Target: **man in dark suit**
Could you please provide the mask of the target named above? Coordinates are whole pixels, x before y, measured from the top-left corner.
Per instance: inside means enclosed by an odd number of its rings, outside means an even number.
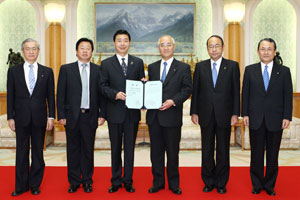
[[[70,185],[68,192],[71,193],[76,192],[80,185],[83,184],[84,192],[92,192],[92,179],[94,168],[94,148],[95,136],[97,127],[103,125],[105,121],[105,100],[101,93],[100,84],[100,67],[90,62],[94,48],[92,40],[85,38],[80,38],[76,44],[76,55],[79,61],[61,66],[58,80],[57,93],[57,110],[59,123],[65,126],[66,131],[67,147],[68,178]]]
[[[217,188],[217,192],[221,194],[226,193],[226,187],[229,177],[229,170],[230,166],[229,155],[231,125],[237,123],[240,110],[240,75],[238,63],[224,58],[222,56],[224,45],[223,39],[217,35],[212,35],[207,41],[207,49],[210,59],[197,63],[194,74],[193,85],[193,89],[190,114],[192,115],[192,123],[200,125],[201,130],[202,152],[202,169],[201,173],[203,181],[205,185],[203,189],[204,192],[211,192],[215,186]],[[216,160],[214,160],[214,156],[215,140],[216,142]]]
[[[111,147],[112,176],[111,181],[112,184],[108,191],[110,193],[116,192],[124,184],[126,191],[131,193],[135,191],[132,180],[134,160],[134,151],[135,143],[139,122],[141,118],[139,109],[128,109],[125,104],[126,96],[125,92],[126,84],[126,80],[141,80],[144,76],[144,65],[142,60],[138,58],[128,54],[131,38],[129,33],[125,30],[117,30],[113,37],[114,44],[116,51],[116,55],[103,60],[101,68],[101,85],[103,94],[107,99],[107,117]],[[124,138],[124,173],[122,178],[122,160],[121,156],[122,146],[122,138]]]
[[[150,194],[157,192],[165,187],[165,152],[167,152],[167,174],[169,189],[176,194],[181,194],[182,190],[179,186],[179,172],[178,168],[179,164],[179,148],[181,136],[182,116],[183,103],[188,99],[192,91],[192,86],[190,66],[186,64],[176,60],[173,56],[175,48],[175,41],[171,36],[166,35],[159,38],[158,46],[162,59],[149,65],[148,68],[149,81],[161,80],[163,83],[163,95],[162,99],[163,101],[162,105],[159,109],[147,110],[146,119],[149,129],[151,149],[151,156],[153,180],[153,186],[148,190]]]
[[[278,173],[278,157],[283,129],[288,128],[289,124],[292,119],[292,103],[293,93],[291,77],[289,68],[281,65],[273,61],[276,54],[276,44],[274,40],[270,38],[266,38],[259,41],[257,52],[261,62],[246,67],[243,81],[242,100],[242,112],[244,124],[249,127],[250,134],[251,158],[250,173],[253,187],[252,192],[254,194],[258,194],[263,188],[271,196],[275,195],[274,187]],[[264,177],[264,151],[266,148],[266,172]]]
[[[15,181],[15,190],[12,194],[12,196],[17,196],[31,189],[31,193],[35,195],[40,193],[39,187],[43,177],[45,165],[43,157],[43,146],[45,134],[45,130],[51,130],[53,127],[55,115],[54,79],[52,69],[41,65],[36,62],[39,54],[39,44],[34,40],[29,38],[22,42],[22,51],[25,58],[25,63],[9,68],[7,78],[7,117],[9,126],[11,130],[16,132],[16,158]],[[31,157],[32,159],[31,166],[29,169],[29,156],[30,142],[31,144]]]

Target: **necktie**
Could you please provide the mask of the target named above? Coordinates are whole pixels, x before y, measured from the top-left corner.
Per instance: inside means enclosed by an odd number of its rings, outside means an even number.
[[[124,75],[125,77],[127,72],[127,67],[125,62],[125,58],[122,58],[122,64],[121,64]]]
[[[217,63],[214,62],[213,65],[212,73],[213,83],[214,87],[215,87],[217,79],[217,75],[218,77],[216,67]]]
[[[30,70],[29,68],[29,86],[30,94],[31,96],[34,89],[35,85],[35,79],[33,67],[34,67],[31,63],[29,66]]]
[[[268,70],[268,66],[266,64],[265,69],[263,74],[263,78],[265,89],[265,91],[267,91],[269,83],[269,74],[267,68]]]
[[[163,72],[161,77],[161,81],[163,84],[166,78],[166,70],[167,62],[162,63],[164,64],[164,67]]]
[[[87,108],[88,106],[88,81],[87,72],[86,70],[87,64],[81,64],[82,68],[81,74],[82,90],[81,104],[81,108]]]

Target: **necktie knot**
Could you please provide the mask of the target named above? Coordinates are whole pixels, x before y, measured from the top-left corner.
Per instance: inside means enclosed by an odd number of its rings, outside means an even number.
[[[165,68],[167,66],[167,62],[166,62],[163,63]]]
[[[213,64],[213,68],[216,68],[217,63],[215,61]]]
[[[31,69],[35,66],[32,64],[30,64],[29,67]]]
[[[84,63],[80,65],[84,68],[87,67],[87,64]]]

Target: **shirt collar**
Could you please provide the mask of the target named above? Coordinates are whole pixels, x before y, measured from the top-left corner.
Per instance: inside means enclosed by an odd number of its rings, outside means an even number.
[[[261,67],[264,69],[267,64],[268,68],[272,69],[271,68],[273,67],[274,62],[272,60],[270,63],[266,64],[262,62],[259,63],[261,63]]]
[[[32,65],[26,61],[25,60],[24,66],[29,67],[29,65]],[[38,65],[36,61],[32,64],[34,67],[35,68],[37,68]]]
[[[174,59],[174,57],[169,58],[166,62],[166,60],[162,59],[161,63],[167,62],[167,66],[171,66],[172,63]]]
[[[87,64],[86,68],[87,67],[91,66],[90,65],[90,60],[88,63],[84,63],[78,60],[78,63],[79,67],[82,67],[82,64]]]
[[[222,57],[221,57],[216,61],[215,61],[211,59],[210,58],[211,62],[211,65],[212,67],[214,62],[217,63],[217,67],[219,67],[220,66],[222,61]]]
[[[117,57],[120,63],[122,63],[122,58],[125,58],[125,63],[128,63],[128,54],[127,54],[123,57],[118,54],[116,54]]]

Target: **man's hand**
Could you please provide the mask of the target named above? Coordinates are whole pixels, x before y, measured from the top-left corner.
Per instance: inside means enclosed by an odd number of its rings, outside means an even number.
[[[52,129],[54,125],[54,119],[48,119],[47,121],[47,125],[46,130],[48,131],[52,130]]]
[[[104,124],[105,120],[104,118],[98,118],[98,126],[102,126]]]
[[[117,101],[119,99],[125,101],[126,99],[126,94],[125,93],[120,91],[121,92],[118,92],[115,98]]]
[[[238,116],[236,115],[232,115],[231,120],[231,126],[234,126],[237,122],[238,124]]]
[[[162,105],[159,109],[159,110],[164,111],[162,110],[167,110],[168,109],[175,104],[173,100],[171,99],[167,99]]]
[[[244,125],[249,127],[249,117],[248,116],[244,116],[243,119]]]
[[[14,119],[9,119],[8,121],[8,125],[11,130],[14,131],[15,131],[15,123]]]
[[[146,82],[148,81],[148,79],[144,77],[141,79],[141,81]]]
[[[192,122],[196,125],[198,125],[199,122],[199,118],[197,114],[192,114],[191,118]]]
[[[59,124],[64,125],[66,125],[66,119],[60,119],[59,122]]]
[[[288,128],[289,124],[290,124],[290,120],[284,119],[283,118],[282,125],[282,129],[284,129]]]

